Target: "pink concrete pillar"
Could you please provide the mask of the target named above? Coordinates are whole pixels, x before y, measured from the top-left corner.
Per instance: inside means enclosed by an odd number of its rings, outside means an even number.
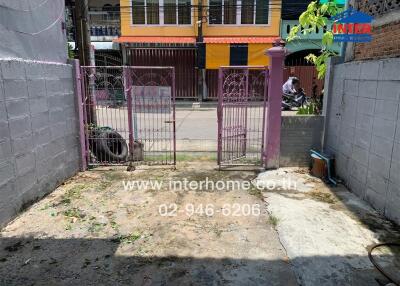
[[[75,59],[73,61],[75,77],[75,92],[77,103],[78,110],[79,126],[79,133],[81,160],[80,170],[84,172],[87,168],[88,156],[89,152],[88,149],[88,145],[86,141],[85,130],[84,104],[83,100],[82,87],[82,75],[79,60]]]
[[[265,142],[264,141],[265,169],[272,169],[279,168],[280,152],[281,122],[281,111],[283,76],[283,70],[284,60],[286,53],[286,49],[281,46],[275,46],[275,47],[268,49],[266,53],[269,57],[269,76],[270,74],[268,90],[268,107],[266,119]]]

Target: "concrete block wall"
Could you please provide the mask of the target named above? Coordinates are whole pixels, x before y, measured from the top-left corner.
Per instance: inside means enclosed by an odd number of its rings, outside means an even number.
[[[281,142],[280,167],[305,166],[310,166],[310,149],[320,150],[322,143],[322,135],[324,124],[324,116],[282,116]]]
[[[71,65],[39,62],[10,60],[0,60],[0,228],[9,221],[22,209],[54,189],[59,184],[76,173],[79,169],[80,162],[78,134],[78,116],[76,110],[76,102],[74,92],[73,69]]]
[[[399,71],[400,59],[393,59],[353,62],[335,65],[331,70],[332,74],[328,97],[328,105],[324,147],[336,154],[337,173],[346,183],[349,189],[368,202],[378,211],[400,224],[400,75]]]

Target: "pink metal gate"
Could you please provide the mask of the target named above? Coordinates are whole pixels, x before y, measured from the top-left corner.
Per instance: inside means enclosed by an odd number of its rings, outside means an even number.
[[[218,95],[218,162],[219,166],[228,165],[263,165],[264,153],[264,141],[266,124],[267,98],[269,73],[267,67],[243,66],[238,67],[221,67],[219,70]]]
[[[134,164],[163,165],[176,164],[175,121],[175,72],[173,67],[108,66],[82,66],[81,71],[81,81],[83,100],[83,109],[85,141],[85,156],[88,166],[103,165],[117,165]]]

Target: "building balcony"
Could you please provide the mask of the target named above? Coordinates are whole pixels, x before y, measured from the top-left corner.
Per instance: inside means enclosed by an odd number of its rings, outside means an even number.
[[[300,33],[303,31],[299,31],[300,39],[295,40],[287,43],[286,48],[292,53],[307,50],[319,50],[321,47],[321,42],[324,32],[332,29],[332,23],[328,23],[327,26],[322,29],[318,29],[311,33],[304,35]],[[281,20],[281,38],[285,40],[288,36],[290,32],[291,28],[299,23],[297,20]],[[331,46],[331,50],[335,51],[336,53],[340,53],[340,44],[336,42]]]
[[[318,29],[314,32],[303,35],[301,33],[301,39],[299,40],[321,40],[325,31],[330,30],[331,30],[332,26],[332,23],[329,23],[326,27],[322,29]],[[282,20],[281,23],[281,35],[282,39],[286,39],[289,34],[292,27],[299,24],[300,23],[296,20]],[[300,30],[299,35],[301,32]]]
[[[99,9],[93,9],[93,8],[89,10],[89,20],[91,41],[111,41],[116,38],[120,35],[120,16],[119,11],[103,11]]]

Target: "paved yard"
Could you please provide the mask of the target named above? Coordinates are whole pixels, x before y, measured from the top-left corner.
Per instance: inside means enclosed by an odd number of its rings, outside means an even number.
[[[309,175],[307,170],[300,168],[282,168],[278,170],[264,172],[258,176],[257,181],[268,183],[275,188],[263,192],[269,214],[274,218],[281,242],[285,248],[301,285],[317,285],[332,286],[341,285],[362,286],[385,285],[390,282],[374,268],[367,255],[369,247],[379,242],[400,242],[400,230],[398,226],[388,221],[371,208],[368,204],[350,192],[342,184],[335,187],[328,186],[321,181]],[[380,247],[373,252],[373,256],[391,277],[400,283],[400,247]]]
[[[169,191],[169,186],[136,188],[124,190],[123,180],[147,181],[154,180],[165,182],[183,180],[193,181],[224,180],[248,181],[257,177],[254,172],[219,172],[214,170],[214,164],[206,162],[194,163],[181,163],[176,171],[169,169],[143,169],[130,173],[120,170],[91,171],[79,174],[28,210],[1,232],[0,245],[0,285],[219,285],[297,285],[293,270],[266,211],[266,207],[258,193],[253,189],[248,191],[224,189],[219,190],[185,191],[178,187]]]
[[[180,162],[175,171],[170,168],[150,168],[142,167],[134,172],[126,172],[124,168],[101,168],[79,174],[27,210],[0,232],[0,285],[253,285],[360,285],[384,285],[388,282],[371,264],[367,256],[367,247],[376,242],[397,240],[400,236],[394,225],[384,219],[343,187],[329,188],[319,180],[309,176],[306,169],[293,168],[270,171],[260,174],[250,171],[216,171],[214,162]],[[383,249],[375,254],[379,262],[396,277],[399,267],[399,249]],[[268,185],[261,191],[252,185],[246,185],[250,182],[273,182],[275,186]],[[281,179],[292,179],[290,185]]]

